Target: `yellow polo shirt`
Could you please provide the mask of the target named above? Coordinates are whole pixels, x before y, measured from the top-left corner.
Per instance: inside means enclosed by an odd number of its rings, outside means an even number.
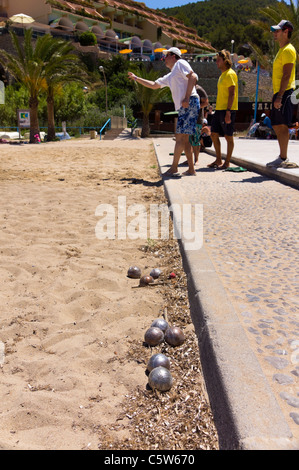
[[[273,74],[272,78],[273,88],[273,92],[274,94],[278,92],[280,88],[281,81],[283,74],[283,67],[285,64],[292,63],[293,65],[291,76],[286,90],[288,90],[292,88],[295,89],[295,74],[296,54],[296,50],[292,44],[288,44],[281,48],[280,48],[274,60],[273,65]]]
[[[228,106],[229,89],[231,86],[235,86],[235,94],[233,104],[231,110],[238,110],[238,78],[235,72],[230,68],[222,73],[219,78],[217,87],[217,91],[216,110],[226,110]]]

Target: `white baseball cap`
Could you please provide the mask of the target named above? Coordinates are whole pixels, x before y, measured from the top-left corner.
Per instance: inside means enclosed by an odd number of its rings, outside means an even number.
[[[277,25],[275,25],[271,26],[271,31],[273,32],[275,31],[289,29],[287,30],[293,31],[293,26],[291,22],[287,20],[283,20]]]
[[[181,57],[182,53],[181,53],[180,49],[179,49],[175,47],[171,47],[171,48],[164,50],[163,53],[165,55],[169,53],[172,53],[180,57]]]

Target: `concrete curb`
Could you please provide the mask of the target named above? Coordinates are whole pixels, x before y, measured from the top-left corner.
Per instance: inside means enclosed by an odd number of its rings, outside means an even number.
[[[299,180],[298,176],[286,171],[282,169],[274,170],[276,169],[268,168],[265,165],[250,161],[244,158],[233,156],[231,158],[231,162],[239,166],[241,166],[249,170],[256,172],[261,175],[263,175],[276,180],[280,182],[299,189]],[[215,151],[207,149],[206,148],[205,152],[212,156],[216,155]],[[225,154],[222,154],[222,158],[225,159]]]
[[[292,433],[289,427],[255,356],[250,346],[244,330],[238,319],[233,307],[228,298],[224,288],[204,247],[198,250],[186,251],[186,241],[179,240],[184,269],[187,275],[189,300],[192,319],[198,339],[202,368],[219,438],[220,450],[292,450],[299,449],[299,443],[292,440]],[[165,193],[170,205],[186,203],[173,179],[164,179],[164,186]],[[156,147],[154,146],[160,170],[162,165]]]

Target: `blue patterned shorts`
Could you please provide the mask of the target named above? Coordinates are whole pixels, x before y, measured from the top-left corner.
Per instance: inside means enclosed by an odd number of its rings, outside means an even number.
[[[196,133],[196,127],[199,113],[200,109],[200,105],[199,98],[195,96],[191,96],[189,102],[189,107],[185,108],[181,107],[178,112],[178,119],[177,124],[176,133],[181,134],[187,134],[192,135]]]

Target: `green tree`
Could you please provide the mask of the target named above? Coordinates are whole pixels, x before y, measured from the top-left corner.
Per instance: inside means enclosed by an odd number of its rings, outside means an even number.
[[[212,46],[219,50],[224,48],[230,50],[231,48],[231,40],[234,40],[234,51],[238,51],[246,41],[246,34],[245,29],[253,17],[262,21],[264,17],[258,12],[259,8],[263,8],[269,5],[274,5],[278,2],[274,0],[207,0],[205,1],[194,1],[179,7],[174,7],[161,10],[166,14],[170,16],[179,16],[183,15],[189,18],[192,26],[196,28],[199,35],[200,36],[211,42]],[[259,33],[263,34],[261,28]]]
[[[54,140],[55,135],[54,97],[64,83],[77,82],[84,84],[88,83],[88,76],[78,56],[73,53],[74,49],[71,43],[60,39],[56,39],[49,35],[48,37],[44,36],[43,47],[39,52],[44,64],[44,71],[47,99],[48,121],[48,140]]]
[[[293,24],[294,28],[291,41],[295,48],[297,52],[297,60],[299,60],[299,13],[298,0],[297,0],[296,5],[294,0],[290,0],[290,5],[289,5],[282,1],[278,2],[274,5],[268,6],[259,10],[260,13],[268,19],[268,22],[262,22],[258,20],[252,20],[252,23],[258,26],[270,35],[270,26],[274,24],[278,24],[282,19],[289,20]]]
[[[86,114],[87,110],[87,98],[83,90],[81,85],[73,82],[64,84],[55,94],[54,99],[55,100],[54,105],[56,110],[55,114],[56,118],[59,122],[64,121],[71,123],[78,119]]]
[[[54,95],[55,89],[64,82],[79,79],[81,69],[79,67],[79,60],[75,55],[71,54],[73,47],[68,43],[62,40],[56,39],[50,35],[46,35],[39,37],[34,46],[32,39],[32,29],[25,30],[23,47],[19,41],[17,36],[14,32],[10,32],[12,41],[16,54],[12,54],[0,49],[0,56],[4,59],[4,63],[9,72],[13,75],[16,80],[24,85],[28,91],[29,95],[30,123],[30,141],[32,144],[35,140],[35,135],[39,133],[39,123],[38,114],[39,98],[42,92],[46,92],[47,96],[48,114],[48,129],[51,139],[55,134],[54,111]]]
[[[0,106],[0,121],[2,127],[16,127],[17,123],[17,110],[26,108],[28,105],[28,99],[29,97],[27,89],[22,85],[18,84],[8,85],[5,89],[5,104]]]
[[[161,101],[165,96],[169,94],[169,91],[167,87],[164,88],[154,89],[147,88],[136,82],[134,82],[136,86],[136,96],[139,103],[140,103],[143,114],[143,120],[141,137],[148,137],[150,134],[149,115],[155,103]],[[154,81],[160,77],[160,73],[151,68],[152,69],[148,70],[143,66],[141,66],[137,73],[138,76],[147,80]]]
[[[79,41],[82,46],[89,46],[96,45],[97,43],[97,38],[95,34],[90,31],[86,31],[79,36]]]
[[[0,49],[0,56],[4,61],[4,65],[17,81],[25,85],[29,93],[30,125],[30,143],[35,141],[34,135],[39,133],[38,108],[38,97],[45,85],[45,80],[43,72],[43,63],[35,52],[32,43],[32,30],[26,30],[24,37],[24,45],[22,47],[15,33],[10,33],[13,45],[16,52],[16,56]]]

